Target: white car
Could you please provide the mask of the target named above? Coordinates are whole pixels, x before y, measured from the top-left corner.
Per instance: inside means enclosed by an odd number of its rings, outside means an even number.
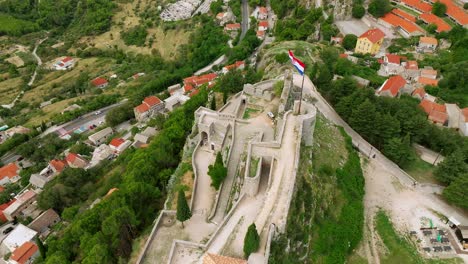
[[[99,115],[103,112],[100,111],[97,111],[96,110],[95,115]]]
[[[272,112],[268,112],[267,115],[269,118],[274,119],[275,117],[275,116]]]

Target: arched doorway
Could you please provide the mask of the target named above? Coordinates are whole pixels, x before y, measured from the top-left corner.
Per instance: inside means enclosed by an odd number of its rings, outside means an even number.
[[[207,144],[208,140],[208,135],[207,133],[203,131],[202,133],[201,131],[201,145],[203,145]]]

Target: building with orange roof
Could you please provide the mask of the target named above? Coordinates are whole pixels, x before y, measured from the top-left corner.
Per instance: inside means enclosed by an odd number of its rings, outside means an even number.
[[[109,144],[110,148],[117,154],[120,154],[132,144],[132,142],[128,140],[126,140],[122,138],[113,138]]]
[[[437,70],[432,69],[432,67],[425,67],[425,68],[421,70],[421,77],[423,77],[431,79],[437,79]]]
[[[387,27],[396,29],[400,34],[406,38],[414,36],[422,35],[425,31],[414,23],[400,17],[392,13],[388,13],[382,17],[378,19],[379,23],[386,26]]]
[[[258,39],[263,40],[265,37],[265,31],[261,30],[257,30],[256,34]]]
[[[101,77],[98,77],[91,81],[91,83],[92,85],[98,88],[101,88],[102,89],[108,86],[108,81],[105,79]]]
[[[377,90],[377,95],[382,96],[395,97],[399,96],[401,89],[405,88],[406,82],[406,81],[403,77],[399,75],[395,75],[386,80],[382,86]]]
[[[159,112],[163,110],[164,110],[164,102],[157,97],[155,96],[150,96],[145,98],[142,102],[143,103],[139,105],[134,108],[134,113],[135,117],[138,122],[141,122],[149,118]]]
[[[70,152],[66,157],[65,159],[69,167],[74,168],[84,168],[87,166],[88,162],[78,154],[72,153]]]
[[[359,37],[356,44],[355,51],[356,53],[371,54],[375,54],[379,51],[384,39],[385,35],[380,29],[376,28],[367,31],[360,36]]]
[[[418,88],[414,90],[412,94],[412,97],[419,99],[420,101],[424,99],[425,99],[426,95],[426,93],[424,89],[425,88]]]
[[[16,201],[16,199],[13,199],[8,202],[0,205],[0,222],[3,223],[8,221],[8,220],[5,216],[3,212],[3,211]]]
[[[447,126],[448,122],[448,117],[447,110],[445,105],[438,104],[425,99],[424,98],[419,105],[425,111],[428,116],[428,121],[429,119],[432,123],[440,125]]]
[[[401,3],[405,6],[419,13],[426,13],[431,12],[432,8],[432,5],[420,0],[401,0]]]
[[[20,179],[19,173],[21,169],[20,168],[16,163],[10,163],[0,168],[0,186],[5,186],[8,184],[18,182]]]
[[[424,23],[429,24],[435,24],[437,27],[436,32],[441,33],[439,32],[449,31],[451,30],[451,26],[444,21],[444,20],[437,16],[433,14],[429,13],[424,13],[419,16],[419,20],[420,18]]]
[[[395,54],[386,54],[382,59],[381,67],[379,71],[379,74],[383,76],[395,75],[402,74],[405,70],[405,69],[402,65],[403,61],[406,61],[406,57]]]
[[[226,13],[222,12],[221,12],[216,15],[216,19],[221,20],[226,16]]]
[[[35,258],[39,257],[39,250],[37,245],[32,242],[28,241],[23,244],[12,252],[12,254],[8,262],[10,264],[28,264],[33,263]]]
[[[462,26],[466,28],[467,28],[468,24],[468,14],[460,7],[451,0],[440,0],[440,2],[445,4],[447,7],[446,15],[453,21]],[[434,3],[434,0],[430,0],[433,1]]]
[[[438,84],[438,80],[433,79],[425,77],[419,77],[418,80],[418,84],[421,86],[427,86],[425,85],[433,86],[437,86]]]
[[[418,52],[431,53],[435,51],[438,45],[438,41],[436,38],[423,36],[419,38],[419,44],[417,50]]]
[[[419,68],[417,61],[413,60],[411,60],[403,63],[405,70],[404,69],[405,75],[405,77],[410,80],[414,80],[415,78],[419,77],[420,73]]]
[[[241,27],[240,23],[229,23],[231,24],[226,24],[224,28],[225,31],[236,31],[240,29]]]
[[[237,61],[233,64],[229,65],[223,67],[222,72],[224,74],[228,73],[229,71],[238,69],[239,70],[243,70],[245,67],[245,62],[243,61]]]
[[[396,15],[411,22],[415,23],[416,21],[416,17],[400,9],[396,8],[391,11],[391,12]]]
[[[269,27],[269,24],[267,20],[263,20],[259,22],[258,26],[258,30],[263,31],[267,31]]]
[[[229,257],[224,256],[210,253],[206,253],[203,258],[203,264],[247,264],[247,260]]]
[[[52,173],[58,174],[62,172],[67,166],[67,165],[66,161],[62,160],[54,159],[49,162],[50,169],[54,172]]]
[[[264,20],[268,18],[268,11],[266,7],[260,7],[258,8],[258,12],[257,19],[260,20]]]
[[[215,79],[218,77],[216,73],[209,73],[204,75],[196,76],[192,76],[184,79],[183,81],[184,87],[183,87],[185,94],[189,93],[194,89],[206,84],[209,86],[213,84],[214,84]]]

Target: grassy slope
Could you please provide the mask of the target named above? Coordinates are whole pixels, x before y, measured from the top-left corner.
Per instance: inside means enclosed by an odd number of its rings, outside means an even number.
[[[16,78],[13,78],[0,82],[0,104],[10,104],[13,100],[19,93],[20,91],[19,92],[20,87],[23,82],[23,81],[20,76]]]

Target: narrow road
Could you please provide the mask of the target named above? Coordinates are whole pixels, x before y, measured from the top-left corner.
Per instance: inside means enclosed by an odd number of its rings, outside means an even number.
[[[242,14],[241,30],[242,30],[240,37],[240,41],[239,42],[244,38],[249,28],[249,9],[248,0],[242,0],[241,12]]]
[[[228,61],[226,55],[223,55],[217,59],[210,64],[203,68],[195,72],[194,75],[199,75],[206,72],[211,71],[212,68],[217,65],[223,64]]]
[[[37,69],[42,65],[42,61],[40,57],[36,53],[39,46],[41,44],[49,37],[46,37],[38,42],[35,47],[32,53],[32,54],[35,58],[37,62],[37,66],[29,82],[28,81],[28,86],[31,86],[34,82],[37,75]]]

